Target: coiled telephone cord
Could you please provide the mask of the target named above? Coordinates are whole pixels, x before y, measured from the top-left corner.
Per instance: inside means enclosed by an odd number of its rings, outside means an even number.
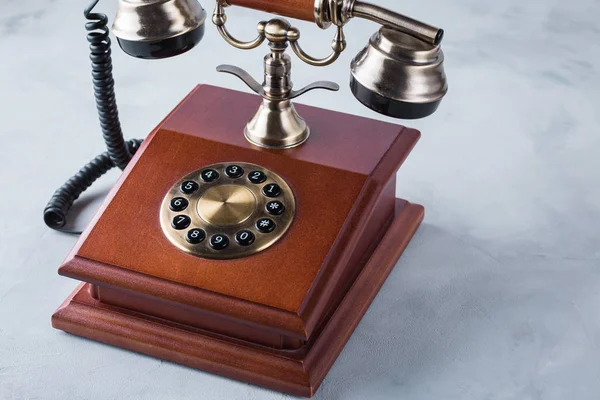
[[[112,72],[111,41],[109,36],[108,17],[104,14],[91,12],[100,0],[93,0],[84,12],[85,18],[91,22],[86,23],[87,39],[90,44],[90,59],[92,63],[92,70],[93,84],[96,104],[103,136],[107,147],[107,151],[93,159],[54,193],[44,210],[44,220],[47,226],[58,231],[75,234],[82,233],[64,229],[67,223],[67,216],[74,203],[84,191],[88,189],[95,181],[113,168],[117,167],[124,170],[143,141],[135,139],[126,142],[123,135],[119,118],[114,89],[114,81]]]

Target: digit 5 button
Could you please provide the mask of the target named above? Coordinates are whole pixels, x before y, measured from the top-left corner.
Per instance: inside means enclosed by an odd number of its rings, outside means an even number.
[[[222,250],[228,247],[229,243],[229,238],[226,236],[221,234],[217,234],[212,236],[209,242],[210,246],[214,249],[217,250]]]
[[[285,210],[285,206],[279,201],[272,201],[268,203],[267,202],[266,208],[267,212],[272,215],[276,215],[277,216],[283,214]]]
[[[182,193],[187,194],[192,194],[196,192],[199,188],[199,186],[196,182],[192,181],[186,181],[181,184],[181,185],[180,189]]]
[[[282,190],[280,186],[276,184],[269,184],[264,187],[262,191],[264,195],[271,198],[275,198],[281,195],[282,194]]]

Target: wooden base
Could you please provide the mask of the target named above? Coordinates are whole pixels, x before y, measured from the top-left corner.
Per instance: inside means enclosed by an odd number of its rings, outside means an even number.
[[[55,328],[74,334],[199,369],[296,395],[308,397],[313,396],[398,260],[422,221],[425,212],[421,206],[411,204],[403,200],[396,200],[396,213],[395,218],[364,268],[327,323],[307,346],[309,350],[301,357],[286,357],[284,352],[275,352],[271,349],[245,345],[239,341],[230,341],[205,334],[201,330],[181,325],[175,326],[154,318],[101,303],[90,295],[90,284],[81,284],[51,318]]]

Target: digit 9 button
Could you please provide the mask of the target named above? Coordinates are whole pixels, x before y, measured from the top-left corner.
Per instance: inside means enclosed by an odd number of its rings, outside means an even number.
[[[292,189],[284,179],[275,172],[258,165],[232,160],[233,161],[209,165],[202,165],[176,182],[165,196],[160,211],[160,223],[164,235],[176,248],[193,256],[214,260],[226,260],[247,257],[268,249],[277,242],[285,239],[285,235],[292,225],[296,210],[295,198]],[[190,268],[202,267],[202,264],[191,263]]]

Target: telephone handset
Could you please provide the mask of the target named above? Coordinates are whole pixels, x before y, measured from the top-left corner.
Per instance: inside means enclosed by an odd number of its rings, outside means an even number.
[[[309,126],[296,112],[290,100],[310,90],[318,89],[339,90],[337,84],[330,82],[318,82],[298,91],[292,91],[290,76],[291,60],[285,53],[288,44],[301,60],[315,66],[325,66],[335,62],[347,46],[342,28],[353,18],[365,18],[379,23],[384,26],[370,38],[369,44],[352,60],[350,85],[353,93],[360,102],[373,110],[388,116],[405,119],[422,118],[434,113],[448,89],[443,68],[444,57],[440,46],[444,31],[375,5],[356,0],[297,0],[287,1],[217,0],[212,20],[225,40],[239,49],[254,49],[268,39],[271,54],[265,57],[265,79],[262,85],[241,69],[233,66],[219,66],[219,71],[236,75],[265,100],[259,111],[246,127],[245,133],[249,141],[260,146],[279,148],[294,147],[304,142],[309,136]],[[102,129],[108,151],[91,162],[56,192],[44,211],[44,219],[49,227],[60,230],[67,224],[66,216],[74,201],[97,179],[113,167],[124,169],[141,143],[138,139],[125,142],[120,125],[114,91],[110,43],[106,15],[91,12],[100,0],[93,0],[85,12],[91,55],[95,95]],[[113,28],[121,48],[128,54],[138,58],[157,59],[175,56],[190,50],[200,42],[205,32],[206,12],[196,0],[120,0]],[[225,8],[234,5],[252,8],[314,22],[324,30],[335,24],[336,32],[332,44],[333,54],[321,60],[309,56],[300,46],[300,31],[281,18],[258,23],[258,38],[248,42],[238,41],[227,30]]]
[[[205,85],[197,87],[144,141],[123,139],[115,98],[108,19],[104,14],[92,12],[99,0],[93,0],[85,11],[95,96],[107,152],[92,160],[56,192],[43,212],[47,226],[64,232],[72,203],[99,177],[115,166],[125,171],[98,214],[60,268],[58,273],[84,282],[53,315],[53,326],[65,331],[179,363],[302,396],[313,395],[423,219],[423,207],[396,198],[396,173],[418,140],[420,132],[400,126],[295,104],[291,101],[312,89],[339,90],[337,83],[318,81],[298,90],[292,86],[290,49],[300,60],[316,67],[334,64],[346,48],[345,25],[354,18],[368,19],[382,25],[351,63],[350,88],[358,101],[378,113],[401,119],[423,118],[435,112],[448,89],[443,67],[442,30],[376,5],[356,0],[217,0],[211,20],[225,41],[240,50],[254,49],[267,42],[262,84],[237,66],[221,65],[216,70],[237,76],[259,97]],[[195,48],[204,35],[207,13],[196,0],[119,0],[113,28],[121,49],[136,58],[157,59],[175,56]],[[227,29],[227,7],[247,7],[283,16],[257,23],[257,37],[248,41],[237,40]],[[301,31],[282,17],[311,21],[323,29],[335,28],[331,55],[318,60],[301,47]]]

